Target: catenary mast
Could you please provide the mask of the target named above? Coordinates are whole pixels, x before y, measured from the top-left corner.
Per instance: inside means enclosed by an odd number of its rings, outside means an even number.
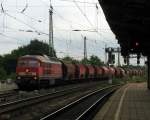
[[[53,9],[52,5],[51,0],[50,0],[50,4],[49,15],[49,56],[55,57],[54,56],[54,48],[53,35]]]

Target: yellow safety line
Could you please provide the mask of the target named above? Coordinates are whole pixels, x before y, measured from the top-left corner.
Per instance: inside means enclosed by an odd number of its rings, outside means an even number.
[[[115,116],[115,119],[113,120],[119,120],[119,115],[121,111],[122,104],[126,93],[127,92],[127,88],[128,88],[127,86],[124,90],[119,103]]]

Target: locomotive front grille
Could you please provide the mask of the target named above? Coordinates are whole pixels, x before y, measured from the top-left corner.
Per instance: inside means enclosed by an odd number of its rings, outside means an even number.
[[[19,72],[18,75],[21,76],[36,76],[36,72]]]

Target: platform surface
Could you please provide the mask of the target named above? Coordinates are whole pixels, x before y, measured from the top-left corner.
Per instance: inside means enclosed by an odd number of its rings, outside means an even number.
[[[124,86],[114,93],[114,94],[102,108],[97,114],[94,119],[95,120],[150,120],[150,90],[147,89],[147,87],[146,83],[130,83]]]
[[[13,83],[9,84],[4,83],[0,83],[0,92],[6,91],[9,90],[16,89],[17,87],[17,85]]]

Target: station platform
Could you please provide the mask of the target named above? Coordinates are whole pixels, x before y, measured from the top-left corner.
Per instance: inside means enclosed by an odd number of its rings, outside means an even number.
[[[125,85],[114,93],[101,109],[97,114],[93,120],[150,120],[150,90],[147,89],[147,84],[145,83],[130,83]]]
[[[10,90],[17,89],[17,85],[13,83],[9,84],[5,83],[0,83],[0,92],[6,91]]]

